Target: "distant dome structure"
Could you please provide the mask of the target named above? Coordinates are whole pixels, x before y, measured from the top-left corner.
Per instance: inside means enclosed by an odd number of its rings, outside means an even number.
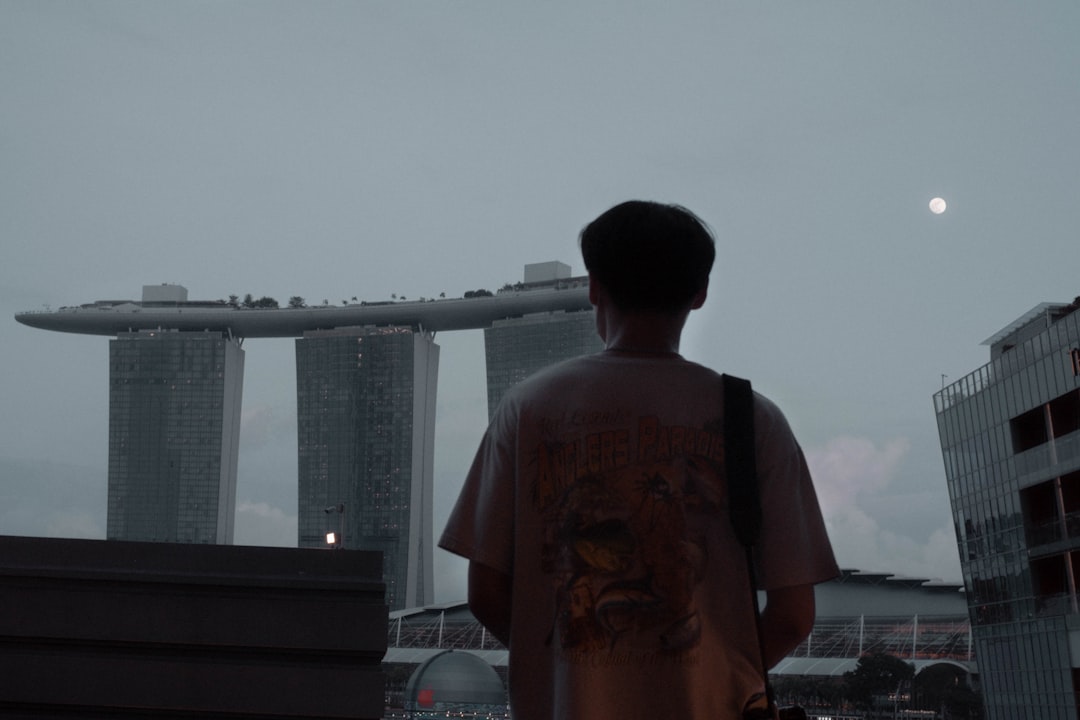
[[[423,718],[446,717],[447,712],[453,712],[459,717],[487,717],[506,714],[508,703],[506,691],[501,678],[494,668],[482,659],[466,651],[447,650],[433,656],[416,668],[405,687],[404,708],[408,718],[419,719]]]

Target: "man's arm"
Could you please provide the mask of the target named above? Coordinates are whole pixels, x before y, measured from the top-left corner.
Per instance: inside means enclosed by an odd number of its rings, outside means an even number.
[[[813,628],[815,616],[814,585],[800,585],[766,591],[766,606],[762,612],[762,627],[766,665],[770,668],[774,667],[807,637]]]
[[[468,605],[474,616],[506,647],[510,648],[511,607],[512,586],[510,577],[499,571],[474,561],[470,561],[468,579]]]

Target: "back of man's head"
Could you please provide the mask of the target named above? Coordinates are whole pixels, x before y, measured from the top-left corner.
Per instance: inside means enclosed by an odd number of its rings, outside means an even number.
[[[624,312],[655,311],[675,314],[688,308],[697,294],[706,288],[715,256],[714,240],[707,226],[694,214],[681,206],[634,200],[622,203],[606,211],[582,230],[580,240],[584,263],[590,275],[604,287],[614,304]]]

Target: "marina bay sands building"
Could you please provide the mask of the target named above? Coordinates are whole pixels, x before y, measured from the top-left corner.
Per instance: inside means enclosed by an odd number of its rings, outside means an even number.
[[[392,610],[432,603],[434,432],[439,349],[434,340],[437,332],[484,328],[491,408],[509,386],[548,363],[600,349],[585,279],[570,277],[569,267],[558,262],[526,266],[524,281],[495,292],[476,291],[463,298],[307,307],[244,307],[221,301],[188,301],[186,289],[177,285],[144,286],[142,301],[102,301],[56,311],[17,314],[15,319],[26,325],[56,331],[110,336],[109,470],[107,535],[109,539],[228,544],[233,542],[245,338],[295,338],[298,426],[298,546],[327,547],[327,530],[335,530],[337,547],[383,551],[388,603]]]

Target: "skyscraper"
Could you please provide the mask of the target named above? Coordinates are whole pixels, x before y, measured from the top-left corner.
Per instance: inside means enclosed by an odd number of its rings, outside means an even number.
[[[986,341],[991,348],[991,361],[933,396],[988,720],[1078,720],[1080,691],[1080,609],[1077,602],[1080,579],[1080,314],[1077,304],[1041,304]]]
[[[393,609],[421,606],[433,602],[433,575],[432,500],[435,404],[439,349],[429,333],[410,328],[392,326],[308,331],[296,342],[299,502],[298,534],[300,547],[326,547],[327,531],[343,532],[342,547],[383,551],[388,606]]]
[[[146,330],[121,334],[110,341],[109,442],[107,535],[108,539],[170,542],[232,544],[233,538],[244,353],[238,342],[219,332],[188,332]]]
[[[603,350],[603,343],[597,333],[594,310],[590,309],[542,311],[496,320],[484,330],[488,409],[490,418],[506,391],[516,384],[543,367],[574,357]],[[587,285],[587,277],[571,278],[569,266],[556,262],[525,265],[524,281],[519,290],[582,286]]]

